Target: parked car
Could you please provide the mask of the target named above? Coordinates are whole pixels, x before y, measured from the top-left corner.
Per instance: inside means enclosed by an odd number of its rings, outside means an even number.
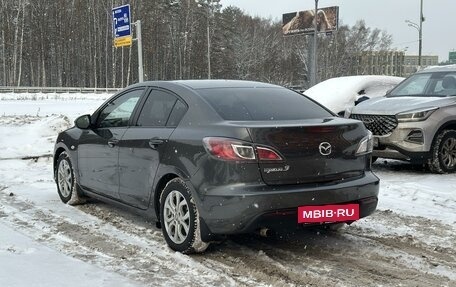
[[[379,180],[370,169],[370,158],[372,147],[372,135],[360,121],[340,118],[301,94],[278,86],[256,82],[213,80],[194,81],[148,82],[132,85],[110,98],[93,115],[84,115],[75,120],[75,126],[59,134],[56,142],[54,156],[54,171],[59,196],[64,203],[77,204],[86,196],[117,204],[133,210],[158,223],[169,246],[174,250],[186,253],[204,251],[212,240],[218,240],[228,234],[255,232],[265,235],[278,228],[295,229],[303,225],[338,223],[350,223],[370,214],[376,209],[379,186]]]
[[[365,76],[354,76],[331,78],[316,85],[305,91],[304,94],[321,104],[340,116],[344,116],[345,110],[349,109],[363,101],[369,99],[384,96],[405,78],[400,77],[386,76],[367,75]]]
[[[361,120],[374,135],[374,149],[373,156],[396,159],[428,164],[431,171],[438,173],[448,173],[456,171],[456,65],[451,66],[435,67],[420,71],[410,77],[400,84],[385,97],[368,100],[353,108],[350,118]]]

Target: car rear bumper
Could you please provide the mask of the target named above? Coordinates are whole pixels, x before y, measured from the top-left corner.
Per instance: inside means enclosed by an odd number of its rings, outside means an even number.
[[[274,229],[277,225],[289,228],[296,228],[300,226],[297,222],[297,207],[302,206],[354,203],[360,203],[360,217],[367,216],[376,210],[379,187],[379,180],[371,171],[367,171],[362,177],[352,180],[341,182],[336,184],[273,186],[256,184],[252,185],[241,184],[229,186],[217,187],[196,192],[195,201],[198,207],[200,217],[211,234],[230,234],[252,232],[261,228],[269,228]]]

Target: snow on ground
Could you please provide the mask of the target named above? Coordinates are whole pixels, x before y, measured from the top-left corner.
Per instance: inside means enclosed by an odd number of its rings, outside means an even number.
[[[57,194],[52,172],[52,158],[37,156],[51,154],[57,132],[71,125],[73,119],[79,115],[95,110],[107,96],[73,95],[71,100],[62,96],[53,98],[26,96],[17,93],[15,98],[0,99],[0,286],[32,286],[39,282],[43,286],[215,286],[411,286],[456,286],[456,175],[434,175],[407,163],[379,160],[373,167],[381,182],[379,209],[375,214],[335,233],[321,230],[306,230],[285,236],[264,239],[247,235],[233,236],[223,243],[214,245],[203,255],[186,256],[172,251],[167,247],[160,230],[141,218],[103,203],[91,200],[85,205],[73,207],[62,204]],[[18,159],[30,156],[38,157],[26,160]],[[62,283],[69,275],[72,280]]]
[[[112,272],[109,272],[90,264],[65,255],[42,244],[30,238],[27,234],[23,234],[4,224],[0,220],[0,282],[2,286],[16,287],[31,286],[31,277],[36,285],[44,286],[38,282],[48,282],[44,285],[53,286],[64,286],[68,287],[77,286],[81,286],[81,281],[87,286],[140,286],[136,282],[127,279]],[[68,280],[69,274],[79,274],[77,280]],[[48,280],[52,277],[52,283]]]
[[[34,93],[9,93],[1,94],[0,92],[0,116],[24,115],[42,117],[42,116],[57,115],[64,115],[68,117],[71,122],[80,115],[93,113],[104,101],[113,94],[89,94],[67,93],[50,94]]]
[[[401,214],[419,216],[434,220],[438,220],[449,224],[456,225],[456,175],[452,174],[440,175],[428,173],[427,171],[399,161],[385,161],[376,165],[377,173],[381,175],[382,185],[382,197],[379,203],[379,208],[384,210],[389,209]],[[413,173],[409,172],[404,174],[404,170],[416,168]]]

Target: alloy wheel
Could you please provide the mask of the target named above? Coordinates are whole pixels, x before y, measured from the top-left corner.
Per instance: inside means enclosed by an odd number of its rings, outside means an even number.
[[[58,179],[57,177],[59,189],[63,197],[68,197],[71,193],[72,186],[73,180],[71,169],[69,164],[67,160],[61,160],[58,169]]]
[[[451,169],[455,167],[456,163],[456,139],[452,137],[449,137],[442,145],[441,153],[441,157],[444,164],[446,168]]]
[[[171,240],[176,244],[180,244],[186,240],[188,236],[190,227],[190,216],[189,207],[187,201],[183,195],[177,190],[172,190],[168,195],[165,200],[164,207],[164,224],[167,232]]]

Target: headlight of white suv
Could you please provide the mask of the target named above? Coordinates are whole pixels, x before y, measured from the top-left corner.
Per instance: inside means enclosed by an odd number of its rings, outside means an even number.
[[[409,111],[397,114],[396,117],[399,122],[412,122],[423,121],[427,119],[434,111],[438,109],[437,107],[432,107],[430,108],[426,108],[417,110]]]
[[[362,139],[360,143],[356,152],[356,155],[361,155],[365,154],[370,153],[373,151],[373,137],[372,132],[368,131],[368,135]]]

